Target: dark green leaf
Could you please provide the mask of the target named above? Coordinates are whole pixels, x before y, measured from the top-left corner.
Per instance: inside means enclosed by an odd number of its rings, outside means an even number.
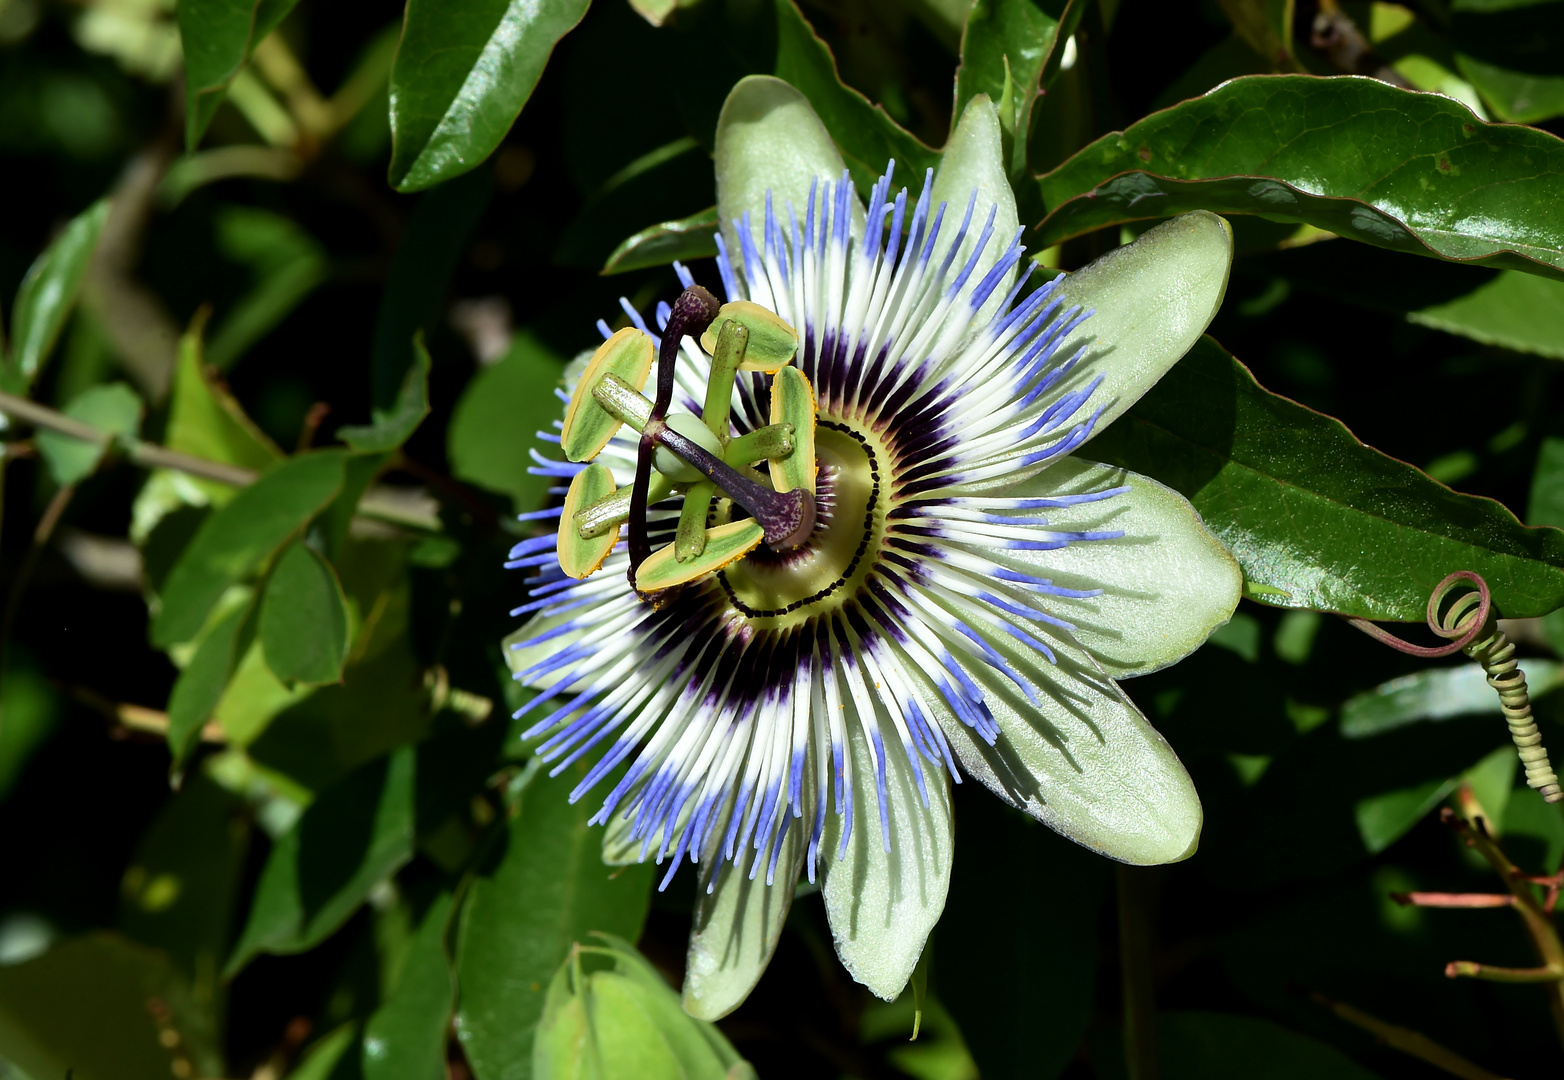
[[[1341,734],[1347,738],[1365,738],[1421,721],[1441,721],[1472,714],[1498,714],[1499,698],[1478,666],[1469,662],[1463,662],[1457,666],[1434,668],[1393,679],[1369,691],[1355,695],[1343,704],[1340,719]],[[1564,665],[1549,660],[1529,659],[1522,665],[1531,695],[1539,698],[1564,682]]]
[[[716,210],[714,206],[689,217],[650,226],[630,236],[617,246],[604,263],[601,273],[608,275],[670,264],[676,260],[682,261],[716,256],[717,250],[715,240],[719,228]]]
[[[186,93],[186,150],[195,150],[231,82],[250,57],[254,49],[294,7],[298,0],[179,0],[176,10],[184,58]]]
[[[601,833],[587,825],[592,799],[568,803],[568,790],[582,772],[571,768],[559,782],[538,777],[527,786],[496,852],[472,883],[461,919],[456,948],[456,973],[461,992],[456,1028],[475,1074],[487,1080],[525,1080],[530,1077],[533,1036],[544,1004],[545,989],[574,942],[583,941],[595,930],[637,939],[646,913],[653,866],[639,865],[616,869],[604,865],[600,857]]]
[[[1097,959],[1094,935],[1058,932],[1061,927],[1094,926],[1105,890],[1107,863],[977,791],[978,798],[962,800],[958,810],[963,829],[945,912],[935,934],[934,989],[958,1023],[985,1080],[1047,1080],[1058,1075],[1073,1056],[1091,1020]],[[994,928],[1003,926],[1005,963],[1012,971],[1049,972],[1049,978],[995,979]],[[1032,1022],[1046,1016],[1047,1024]]]
[[[1509,618],[1541,615],[1564,603],[1564,533],[1522,526],[1508,510],[1492,500],[1455,493],[1412,467],[1361,444],[1340,422],[1262,389],[1242,364],[1207,336],[1120,420],[1094,439],[1086,453],[1149,475],[1184,493],[1244,568],[1246,596],[1278,606],[1333,610],[1374,619],[1423,621],[1429,592],[1454,569],[1471,569],[1486,578],[1498,609]]]
[[[201,1012],[193,1006],[191,988],[162,951],[135,944],[112,932],[96,932],[59,944],[40,957],[0,970],[0,1057],[38,1079],[72,1077],[76,1080],[167,1080],[171,1075],[222,1076],[213,1031],[202,1026]],[[167,1009],[161,1022],[148,1005],[155,998]],[[179,1038],[171,1047],[161,1041],[162,1032],[171,1028]]]
[[[173,758],[172,768],[176,772],[181,771],[185,759],[196,744],[202,727],[213,715],[239,659],[248,647],[255,628],[251,619],[254,609],[251,597],[247,597],[206,633],[175,683],[168,704],[169,724],[167,738]]]
[[[406,863],[413,856],[414,754],[409,747],[367,764],[321,795],[274,847],[259,880],[248,921],[225,971],[230,977],[260,952],[291,953],[309,949],[339,928],[365,900],[371,888]]]
[[[500,144],[533,90],[557,42],[583,18],[590,0],[461,0],[457,3],[434,0],[409,0],[402,36],[391,74],[390,99],[393,151],[388,180],[401,192],[423,190],[475,167]]]
[[[335,496],[342,484],[346,453],[338,451],[321,451],[299,455],[279,464],[205,520],[201,528],[170,573],[163,590],[161,609],[152,624],[152,639],[160,648],[192,639],[199,631],[212,607],[226,589],[252,571],[296,533]]]
[[[998,105],[1001,125],[1008,140],[1020,133],[1019,143],[1007,143],[1012,181],[1018,185],[1026,176],[1026,135],[1030,130],[1032,109],[1040,90],[1046,89],[1044,76],[1057,73],[1062,41],[1071,35],[1085,5],[1077,0],[977,0],[969,11],[963,35],[952,118],[958,120],[971,98],[982,92]]]
[[[916,187],[925,170],[938,165],[939,155],[901,127],[879,105],[872,105],[862,93],[842,83],[830,50],[817,35],[792,0],[775,0],[777,15],[777,50],[774,74],[804,93],[841,153],[856,185],[864,192],[882,175],[889,160],[895,159],[900,174]]]
[[[447,451],[454,477],[509,496],[518,513],[533,510],[540,504],[550,479],[529,474],[526,469],[534,465],[529,452],[541,446],[536,433],[549,429],[552,421],[562,416],[563,406],[553,393],[563,374],[563,362],[528,331],[517,333],[507,354],[496,363],[480,371],[466,387],[454,410],[448,433]]]
[[[421,197],[410,216],[383,291],[372,343],[372,407],[392,410],[406,383],[408,371],[416,367],[413,339],[416,332],[432,330],[441,315],[450,281],[469,237],[489,203],[493,185],[490,170],[480,170]]]
[[[30,267],[19,288],[11,314],[12,339],[5,367],[5,388],[24,391],[36,379],[55,344],[75,302],[111,206],[107,199],[98,201],[71,222]]]
[[[142,407],[139,398],[127,385],[118,382],[89,388],[69,403],[63,411],[67,416],[85,423],[103,433],[107,440],[101,445],[48,430],[40,430],[35,438],[38,449],[56,483],[62,486],[77,483],[92,473],[108,449],[110,438],[117,436],[134,438],[139,431]]]
[[[251,288],[225,313],[213,332],[206,351],[208,362],[222,372],[232,367],[248,350],[291,313],[327,277],[328,259],[319,241],[289,218],[252,207],[231,206],[220,209],[215,221],[217,246],[226,257],[247,267],[252,277]]]
[[[1564,46],[1564,4],[1551,0],[1494,3],[1487,0],[1455,0],[1451,4],[1450,40],[1458,50],[1455,63],[1461,74],[1477,89],[1497,119],[1532,125],[1564,114],[1564,66],[1559,59]]]
[[[1489,344],[1564,361],[1564,282],[1512,271],[1502,271],[1490,281],[1461,297],[1408,312],[1407,318],[1413,322]]]
[[[564,231],[553,259],[561,265],[597,268],[607,256],[612,263],[615,246],[629,231],[639,229],[632,241],[646,233],[673,228],[678,220],[643,228],[649,220],[680,219],[708,199],[714,183],[711,157],[694,138],[684,136],[647,152],[617,171],[594,192]],[[708,242],[706,254],[713,254],[716,248]],[[675,253],[663,261],[686,257]]]
[[[267,664],[280,681],[319,685],[341,681],[349,643],[346,603],[335,570],[316,550],[297,540],[282,552],[266,583],[264,600],[260,609],[259,634]]]
[[[1266,64],[1269,69],[1287,69],[1298,70],[1294,64],[1293,26],[1295,5],[1294,0],[1219,0],[1236,33]]]
[[[249,842],[249,810],[244,800],[199,773],[192,776],[152,823],[122,880],[118,922],[121,929],[136,941],[165,950],[193,987],[197,1004],[216,1022],[222,1014],[226,990],[217,977],[231,938],[238,891]]]
[[[1372,79],[1354,77],[1246,76],[1101,138],[1036,182],[1047,213],[1032,242],[1043,246],[1102,227],[1205,209],[1310,224],[1377,247],[1564,278],[1564,204],[1554,196],[1564,175],[1564,142],[1539,130],[1482,122],[1452,98],[1403,90]]]
[[[366,1023],[363,1042],[363,1073],[366,1080],[431,1080],[445,1074],[446,1036],[455,1002],[455,988],[446,949],[446,936],[453,906],[451,893],[441,893],[428,909],[402,960],[400,975],[388,998]]]
[[[394,404],[388,409],[376,408],[372,410],[374,422],[366,426],[345,426],[338,429],[336,436],[360,453],[385,453],[399,448],[413,433],[429,412],[428,382],[432,361],[422,339],[422,331],[417,331],[412,339],[414,362],[406,373]]]
[[[1534,469],[1526,517],[1528,523],[1535,526],[1564,527],[1564,437],[1548,436],[1541,440]],[[1544,616],[1543,624],[1544,632],[1559,654],[1564,656],[1564,608]]]

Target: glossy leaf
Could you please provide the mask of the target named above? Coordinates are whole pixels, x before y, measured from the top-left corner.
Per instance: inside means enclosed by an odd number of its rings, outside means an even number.
[[[552,392],[565,370],[561,358],[530,333],[517,334],[508,352],[496,363],[479,371],[465,388],[454,409],[447,435],[447,452],[455,478],[510,497],[516,511],[530,511],[540,504],[550,480],[527,472],[534,464],[529,451],[545,448],[536,435],[541,430],[551,430],[551,422],[561,417],[562,405]]]
[[[98,201],[71,221],[30,267],[19,288],[11,313],[11,344],[4,368],[6,389],[24,390],[35,380],[56,343],[74,304],[111,207],[107,199]]]
[[[237,664],[247,649],[254,632],[254,606],[247,596],[208,630],[174,684],[168,703],[169,723],[167,737],[175,771],[182,769],[184,761],[197,742],[202,726],[211,718]]]
[[[108,437],[135,437],[139,431],[142,407],[140,399],[126,384],[117,382],[89,388],[69,403],[63,411],[67,416],[90,425]],[[55,482],[61,486],[78,483],[95,471],[109,447],[108,443],[100,445],[48,430],[40,430],[35,437],[39,452],[44,459]]]
[[[230,83],[248,61],[256,46],[288,15],[298,0],[181,0],[176,9],[184,60],[186,91],[185,149],[194,151],[208,127]]]
[[[135,944],[112,932],[100,931],[65,941],[34,960],[0,969],[0,1057],[33,1077],[73,1077],[77,1080],[165,1080],[173,1074],[221,1076],[214,1031],[202,1025],[187,983],[162,951]],[[146,1005],[154,997],[169,1011],[163,1025]],[[173,1027],[180,1038],[171,1046],[162,1041],[162,1030]]]
[[[1101,138],[1036,182],[1048,214],[1030,237],[1038,247],[1103,227],[1196,209],[1264,215],[1272,219],[1310,224],[1377,247],[1564,278],[1564,206],[1553,196],[1564,173],[1564,141],[1538,130],[1481,122],[1464,106],[1444,96],[1412,92],[1359,77],[1255,76],[1240,78]]]
[[[349,621],[345,600],[335,571],[322,555],[302,542],[296,541],[283,551],[267,580],[259,617],[259,636],[268,667],[284,683],[326,684],[340,681],[349,646]]]
[[[171,571],[163,589],[162,606],[152,624],[152,641],[162,647],[189,640],[199,631],[213,605],[225,590],[257,567],[331,501],[343,483],[344,452],[324,451],[299,455],[281,463],[208,517]]]
[[[539,777],[526,787],[498,845],[471,884],[456,940],[456,975],[462,992],[455,1027],[475,1074],[487,1080],[524,1080],[530,1076],[534,1033],[544,1005],[545,989],[574,942],[585,941],[594,929],[631,939],[637,938],[646,913],[653,866],[637,865],[615,870],[603,864],[599,854],[601,835],[586,823],[592,812],[590,798],[571,805],[565,795],[580,775],[574,769],[558,782]]]
[[[498,146],[530,96],[557,42],[583,18],[590,0],[465,0],[455,5],[434,0],[411,0],[406,11],[402,37],[391,73],[390,100],[393,148],[388,180],[400,191],[420,191],[475,167]]]
[[[1062,40],[1071,36],[1085,4],[1068,0],[976,0],[968,13],[963,34],[952,118],[959,118],[974,95],[985,94],[998,106],[1000,122],[1005,132],[1011,179],[1019,184],[1026,176],[1026,136],[1030,129],[1032,110],[1040,92],[1057,72]]]
[[[777,16],[777,50],[774,74],[804,94],[835,143],[859,190],[866,191],[885,170],[887,162],[894,158],[900,174],[916,189],[924,172],[938,164],[938,154],[901,127],[880,106],[871,104],[863,94],[842,82],[830,50],[818,36],[792,0],[775,0]]]
[[[373,423],[365,426],[345,426],[337,430],[337,436],[358,453],[384,453],[397,449],[410,437],[430,411],[428,383],[432,361],[419,332],[413,338],[414,363],[405,373],[402,385],[392,406],[384,409],[376,407],[373,411]]]
[[[1347,738],[1366,738],[1422,721],[1441,721],[1474,714],[1498,714],[1499,699],[1478,665],[1464,661],[1456,666],[1433,668],[1387,681],[1372,690],[1351,697],[1343,704],[1340,719],[1341,734]],[[1541,697],[1564,683],[1564,666],[1555,661],[1528,659],[1521,665],[1533,698]]]
[[[1362,444],[1339,422],[1262,389],[1243,365],[1206,337],[1150,391],[1091,444],[1091,454],[1158,479],[1185,494],[1244,569],[1246,596],[1278,606],[1332,610],[1369,618],[1421,622],[1431,588],[1454,569],[1473,569],[1488,580],[1498,610],[1508,618],[1541,615],[1564,603],[1564,533],[1523,527],[1507,509],[1492,500],[1457,494],[1414,468]],[[1364,556],[1364,552],[1399,552],[1395,560]]]
[[[384,1003],[365,1023],[362,1064],[364,1080],[430,1080],[445,1073],[447,1031],[455,1001],[455,988],[446,949],[446,936],[453,908],[452,894],[443,891],[427,909],[402,961],[397,983]]]
[[[360,768],[312,802],[292,829],[276,843],[261,874],[247,922],[224,973],[231,977],[260,952],[293,953],[311,948],[339,928],[365,900],[372,887],[406,863],[413,855],[415,757],[409,747]]]
[[[607,258],[601,272],[606,275],[666,265],[678,260],[685,261],[716,256],[717,250],[715,240],[718,230],[717,212],[715,206],[682,219],[665,222],[645,228],[622,241]]]

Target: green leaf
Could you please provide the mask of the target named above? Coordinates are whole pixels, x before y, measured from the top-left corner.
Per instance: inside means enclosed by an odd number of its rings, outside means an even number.
[[[289,218],[253,207],[225,206],[215,214],[216,246],[225,257],[246,267],[251,275],[251,288],[227,311],[214,329],[207,350],[207,360],[220,371],[228,370],[254,345],[283,320],[328,276],[328,261],[324,248],[312,235]]]
[[[647,227],[632,235],[619,244],[605,261],[601,273],[608,275],[671,264],[675,260],[684,261],[715,256],[717,252],[715,240],[718,230],[717,210],[714,206],[688,217]]]
[[[186,92],[186,150],[193,151],[199,143],[231,82],[250,58],[256,46],[286,17],[299,0],[179,0],[176,10],[184,59]]]
[[[204,364],[200,329],[198,325],[181,338],[172,386],[164,446],[212,461],[263,471],[282,459],[283,453],[246,414],[225,386],[210,377]],[[218,485],[224,501],[234,490],[226,485]]]
[[[345,426],[338,429],[336,435],[359,453],[383,453],[397,449],[409,438],[429,413],[428,382],[432,362],[420,331],[413,336],[414,363],[407,371],[394,404],[389,409],[373,408],[372,413],[374,422],[367,426]]]
[[[88,424],[104,434],[106,438],[119,437],[134,438],[139,431],[142,407],[140,399],[126,384],[117,382],[92,387],[84,391],[64,408],[65,415]],[[93,473],[109,448],[110,443],[96,444],[48,430],[39,430],[35,440],[40,454],[44,459],[55,482],[63,486],[77,483]]]
[[[1488,0],[1453,0],[1451,4],[1450,41],[1458,50],[1454,61],[1461,74],[1476,88],[1496,117],[1516,123],[1533,124],[1564,114],[1564,69],[1558,59],[1564,46],[1564,6],[1554,0],[1492,3]]]
[[[560,382],[564,368],[563,361],[529,331],[523,330],[515,336],[507,353],[494,364],[479,371],[467,385],[455,407],[448,431],[447,452],[455,478],[510,497],[516,512],[530,511],[540,505],[550,479],[529,474],[526,469],[534,465],[529,452],[542,446],[536,435],[562,416],[563,406],[552,391]]]
[[[331,501],[342,485],[346,453],[339,451],[319,451],[295,456],[270,470],[207,518],[170,573],[163,588],[161,608],[151,625],[152,642],[162,648],[193,638],[205,621],[207,614],[225,590],[255,569]]]
[[[1071,36],[1085,3],[1057,0],[975,0],[968,14],[961,45],[961,62],[957,72],[953,121],[962,116],[969,101],[978,94],[986,94],[999,108],[999,118],[1005,134],[1010,176],[1019,188],[1026,175],[1026,136],[1029,131],[1033,107],[1045,83],[1057,72],[1061,41]]]
[[[1455,493],[1414,468],[1361,444],[1340,422],[1264,390],[1242,364],[1207,336],[1121,419],[1092,440],[1091,454],[1156,478],[1185,494],[1244,569],[1246,595],[1275,606],[1333,610],[1368,618],[1422,622],[1433,585],[1455,569],[1470,569],[1486,577],[1499,612],[1513,618],[1541,615],[1564,603],[1564,533],[1522,526],[1508,510],[1492,500]]]
[[[915,189],[925,170],[938,165],[938,154],[900,126],[880,106],[871,104],[863,94],[842,82],[830,50],[818,36],[792,0],[775,0],[777,17],[777,49],[774,74],[804,94],[835,143],[858,188],[866,192],[883,173],[889,160],[893,159]]]
[[[225,977],[232,977],[260,952],[293,953],[310,949],[338,929],[366,899],[372,887],[404,865],[413,854],[415,757],[410,747],[365,765],[319,796],[274,847],[261,874],[246,926],[226,968]]]
[[[1359,801],[1354,808],[1354,815],[1364,850],[1371,854],[1378,854],[1408,832],[1456,788],[1458,777],[1428,780],[1412,786],[1370,796]]]
[[[1271,68],[1298,70],[1294,58],[1293,32],[1295,0],[1218,0],[1237,34]]]
[[[1442,721],[1474,714],[1498,714],[1500,705],[1497,693],[1488,685],[1482,668],[1465,660],[1457,666],[1433,668],[1393,679],[1348,699],[1343,705],[1339,721],[1342,736],[1351,739],[1370,737],[1421,721]],[[1528,659],[1522,664],[1532,698],[1538,698],[1564,683],[1564,666],[1555,661]]]
[[[1392,252],[1357,249],[1349,260],[1341,257],[1340,244],[1313,244],[1244,260],[1246,270],[1259,275],[1276,274],[1309,291],[1364,308],[1391,313],[1414,323],[1487,344],[1556,359],[1564,359],[1564,282],[1511,270],[1497,271],[1424,259],[1408,259]]]
[[[5,388],[24,391],[35,380],[53,348],[72,309],[110,209],[110,202],[103,198],[72,220],[29,268],[19,288],[11,314],[12,340],[5,367]]]
[[[499,145],[531,94],[557,42],[581,21],[590,0],[409,0],[402,35],[391,73],[390,98],[393,151],[388,178],[397,191],[421,191],[475,167]]]
[[[598,936],[607,944],[583,947],[568,958],[551,982],[533,1053],[532,1075],[551,1080],[601,1080],[633,1076],[650,1080],[735,1080],[754,1075],[717,1028],[682,1012],[678,998],[654,968],[626,942],[606,933]],[[605,960],[613,966],[607,970],[587,970]]]
[[[222,1072],[213,1031],[203,1026],[189,986],[164,952],[129,942],[117,933],[100,931],[66,941],[36,959],[0,969],[0,1058],[38,1079],[72,1076],[75,1080],[165,1080],[176,1073],[184,1075],[219,1076]],[[162,1023],[147,1006],[152,998],[162,1002],[167,1011]],[[162,1032],[171,1029],[179,1037],[171,1047],[162,1042]]]
[[[229,943],[250,836],[250,810],[244,799],[196,772],[160,812],[143,838],[121,882],[118,925],[127,935],[143,944],[163,949],[192,985],[196,1003],[215,1025],[222,1014],[227,991],[217,976]]]
[[[366,1022],[363,1043],[363,1080],[430,1080],[445,1073],[446,1036],[455,1002],[455,989],[445,942],[453,906],[451,893],[441,892],[429,907],[408,947],[395,987],[382,1005]]]
[[[1310,224],[1375,246],[1451,260],[1564,278],[1564,204],[1552,196],[1564,175],[1564,141],[1535,129],[1482,122],[1456,101],[1359,77],[1253,76],[1233,80],[1200,97],[1154,114],[1122,131],[1106,134],[1036,182],[1048,215],[1034,231],[1032,242],[1041,247],[1102,227],[1166,216],[1197,208]]]
[[[281,682],[317,685],[340,682],[349,646],[348,612],[336,572],[323,556],[303,542],[295,541],[282,552],[267,581],[259,619],[259,635],[267,664]]]
[[[527,786],[498,846],[474,879],[461,918],[456,947],[456,974],[462,993],[455,1026],[475,1074],[487,1080],[524,1080],[532,1075],[531,1060],[534,1032],[544,1004],[545,988],[575,942],[585,940],[594,929],[635,940],[646,915],[653,866],[639,865],[614,870],[604,865],[599,854],[601,836],[588,825],[590,798],[570,805],[566,794],[585,771],[571,768],[559,782],[538,777]]]
[[[239,660],[247,649],[254,632],[252,596],[247,596],[216,622],[200,641],[194,653],[174,684],[168,704],[169,722],[167,740],[173,757],[172,768],[176,773],[182,769],[185,759],[197,743],[202,726],[212,717]]]

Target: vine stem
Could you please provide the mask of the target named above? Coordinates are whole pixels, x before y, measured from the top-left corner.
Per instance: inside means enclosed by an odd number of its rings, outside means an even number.
[[[1149,869],[1121,864],[1116,867],[1117,882],[1121,975],[1124,1021],[1123,1048],[1129,1080],[1159,1080],[1159,1067],[1156,1034],[1156,1010],[1153,974],[1151,919],[1153,876]]]

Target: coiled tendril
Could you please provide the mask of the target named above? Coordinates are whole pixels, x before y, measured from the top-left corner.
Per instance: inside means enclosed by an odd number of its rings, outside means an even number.
[[[1499,696],[1501,708],[1524,767],[1528,786],[1538,790],[1549,804],[1564,801],[1564,793],[1549,760],[1531,709],[1525,676],[1515,659],[1515,647],[1493,618],[1490,592],[1482,576],[1464,569],[1448,575],[1434,588],[1427,607],[1427,623],[1432,633],[1451,641],[1448,645],[1432,647],[1413,645],[1362,618],[1347,618],[1351,625],[1400,652],[1424,658],[1437,658],[1463,651],[1482,665],[1489,684]]]

